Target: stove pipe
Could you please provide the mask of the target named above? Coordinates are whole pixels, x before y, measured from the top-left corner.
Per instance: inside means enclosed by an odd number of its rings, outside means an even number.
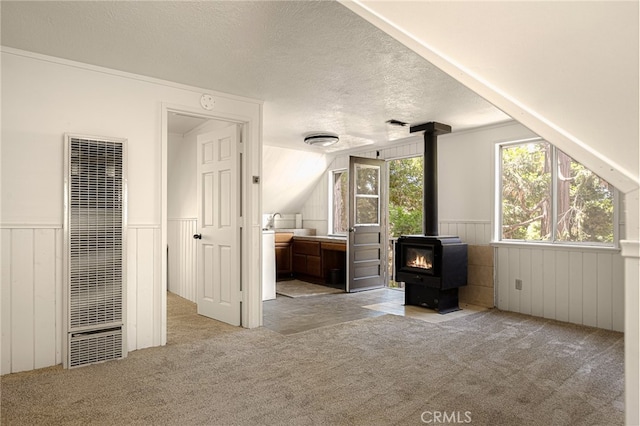
[[[437,177],[438,173],[437,168],[437,139],[438,135],[450,133],[451,127],[445,124],[434,122],[429,122],[410,127],[410,133],[424,131],[424,153],[423,176],[423,230],[425,236],[438,236],[438,192]]]

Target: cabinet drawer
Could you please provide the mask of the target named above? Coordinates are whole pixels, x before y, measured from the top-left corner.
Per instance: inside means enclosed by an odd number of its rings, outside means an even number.
[[[302,254],[316,256],[320,256],[320,243],[318,242],[302,241],[298,241],[294,240],[293,245],[293,252],[296,254]]]
[[[323,242],[322,241],[321,246],[322,250],[330,250],[335,251],[346,252],[346,243]]]

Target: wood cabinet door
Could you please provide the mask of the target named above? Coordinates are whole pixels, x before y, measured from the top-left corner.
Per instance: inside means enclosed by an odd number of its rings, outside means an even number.
[[[296,254],[294,253],[292,256],[292,264],[293,262],[292,268],[294,273],[301,274],[306,274],[307,272],[307,264],[306,255]]]
[[[292,270],[291,259],[291,248],[289,243],[277,243],[275,247],[276,263],[276,274],[281,275],[291,274]]]
[[[312,276],[316,277],[323,278],[321,256],[306,256],[306,263],[307,271],[306,273]]]

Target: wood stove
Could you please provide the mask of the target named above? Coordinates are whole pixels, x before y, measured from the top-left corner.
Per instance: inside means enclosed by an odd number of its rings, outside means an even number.
[[[401,281],[405,283],[405,305],[425,306],[437,310],[442,314],[453,311],[459,310],[458,297],[458,288],[467,284],[467,246],[456,236],[438,236],[434,237],[418,235],[400,236],[396,243],[396,281]]]
[[[425,306],[436,310],[442,314],[459,310],[458,288],[467,284],[467,247],[458,236],[438,236],[437,199],[437,135],[451,132],[450,126],[439,123],[431,122],[411,127],[411,132],[424,131],[425,148],[424,153],[424,182],[423,215],[425,235],[412,235],[399,237],[396,243],[395,280],[405,282],[405,305]]]

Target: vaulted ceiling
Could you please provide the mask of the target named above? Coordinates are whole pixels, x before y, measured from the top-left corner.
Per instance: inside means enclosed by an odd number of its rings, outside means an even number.
[[[339,3],[332,1],[214,1],[192,2],[172,1],[62,2],[1,1],[1,45],[57,57],[264,101],[264,144],[299,149],[309,149],[302,142],[305,134],[318,131],[335,132],[342,140],[328,151],[355,149],[370,144],[388,144],[408,136],[408,127],[388,125],[385,121],[393,119],[409,123],[437,121],[451,125],[455,131],[496,123],[510,119],[507,115],[403,45]]]

